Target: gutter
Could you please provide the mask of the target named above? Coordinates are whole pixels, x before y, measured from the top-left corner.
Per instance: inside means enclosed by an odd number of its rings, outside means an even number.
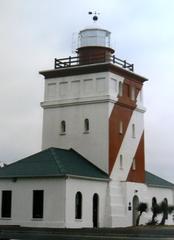
[[[161,188],[174,189],[174,186],[165,186],[152,184],[147,184],[147,183],[145,184],[149,187]]]
[[[107,179],[101,178],[97,178],[84,176],[80,176],[76,175],[66,174],[65,176],[68,178],[83,179],[88,180],[92,180],[101,181],[108,182],[112,179],[109,178]]]
[[[19,179],[25,179],[29,178],[27,179],[32,179],[37,178],[35,179],[42,178],[67,178],[65,179],[70,178],[83,179],[90,180],[103,181],[108,182],[112,179],[108,178],[100,178],[85,176],[76,175],[66,174],[60,174],[62,175],[48,176],[50,175],[46,176],[21,176],[23,175],[19,176],[0,176],[0,180],[5,179],[10,179],[15,182]]]

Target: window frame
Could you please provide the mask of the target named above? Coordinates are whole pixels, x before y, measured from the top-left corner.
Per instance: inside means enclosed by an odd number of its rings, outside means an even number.
[[[66,121],[64,120],[63,119],[60,123],[60,135],[65,135],[66,133]]]
[[[119,82],[119,89],[118,87],[119,92],[118,93],[119,97],[122,97],[123,95],[123,84],[120,80]]]
[[[124,131],[123,122],[124,121],[120,121],[119,124],[119,134],[122,135]]]
[[[84,120],[84,133],[89,133],[90,125],[89,124],[89,120],[90,119],[86,118]]]
[[[33,198],[32,213],[32,219],[43,219],[44,217],[44,190],[33,190]],[[39,195],[39,198],[41,199],[36,199],[37,196],[38,198],[38,196],[35,195],[39,193],[42,193],[40,197]],[[38,206],[40,202],[41,200],[41,207],[40,205],[38,209]]]
[[[77,193],[76,191],[75,198],[75,219],[78,220],[82,220],[82,212],[83,198],[82,194],[79,190]]]
[[[136,90],[135,86],[131,86],[131,100],[134,101],[136,100]]]
[[[136,134],[135,125],[133,122],[132,127],[132,138],[136,138]]]
[[[2,194],[1,196],[2,200],[1,205],[1,218],[11,218],[12,212],[12,190],[2,190]],[[4,195],[8,193],[9,195],[10,193],[9,197],[7,194],[6,196]],[[9,203],[9,207],[8,205]],[[8,198],[10,199],[7,199]]]
[[[123,156],[124,155],[120,154],[119,159],[119,166],[120,170],[123,170]]]
[[[132,170],[135,171],[136,169],[136,158],[133,158],[132,166]]]

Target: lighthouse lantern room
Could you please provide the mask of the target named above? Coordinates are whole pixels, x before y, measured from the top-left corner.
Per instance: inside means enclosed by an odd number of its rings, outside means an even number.
[[[79,43],[80,47],[77,49],[77,53],[78,53],[80,59],[80,63],[83,63],[84,61],[88,61],[88,63],[92,63],[104,61],[110,61],[113,53],[114,53],[114,50],[110,48],[110,32],[106,30],[98,28],[88,28],[79,32]]]
[[[102,29],[98,28],[88,28],[83,30],[82,29],[79,33],[80,48],[81,47],[91,46],[110,47],[110,35],[111,33],[107,30]]]

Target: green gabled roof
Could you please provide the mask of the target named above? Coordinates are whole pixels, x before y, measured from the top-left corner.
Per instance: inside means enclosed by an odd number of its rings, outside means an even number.
[[[68,176],[85,177],[99,179],[108,180],[110,176],[90,162],[78,153],[72,149],[67,150],[63,149],[55,148],[50,148],[25,158],[0,169],[0,178],[7,178],[40,177],[59,177]]]
[[[174,184],[163,179],[147,171],[145,173],[145,182],[149,187],[153,187],[168,188],[174,188]]]

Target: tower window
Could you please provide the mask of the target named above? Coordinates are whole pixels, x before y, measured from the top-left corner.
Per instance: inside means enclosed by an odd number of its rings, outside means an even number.
[[[133,85],[131,88],[131,100],[135,101],[135,87]]]
[[[139,96],[140,102],[143,102],[143,95],[142,88],[139,92]]]
[[[123,156],[124,155],[120,154],[120,157],[119,162],[120,160],[119,164],[120,166],[119,165],[120,169],[123,169]]]
[[[33,218],[43,218],[43,207],[44,191],[42,190],[34,190],[33,193],[33,215],[32,213]]]
[[[63,119],[63,121],[61,121],[60,131],[62,131],[59,133],[64,134],[66,133],[66,123]]]
[[[4,218],[11,218],[11,213],[12,197],[12,191],[7,190],[9,191],[4,190],[6,191],[2,191],[2,198],[1,213],[1,217]]]
[[[132,124],[132,138],[135,138],[135,124]]]
[[[123,123],[124,122],[120,121],[119,126],[119,133],[122,134],[123,134]]]
[[[119,96],[123,96],[123,86],[122,82],[119,82]]]
[[[85,132],[89,132],[89,119],[85,119],[84,122],[84,130]]]
[[[130,97],[130,86],[128,84],[124,84],[124,93],[126,97]]]
[[[75,218],[77,219],[81,219],[82,217],[82,196],[81,192],[77,192],[75,198]]]
[[[132,165],[132,170],[136,170],[136,159],[134,157]]]

